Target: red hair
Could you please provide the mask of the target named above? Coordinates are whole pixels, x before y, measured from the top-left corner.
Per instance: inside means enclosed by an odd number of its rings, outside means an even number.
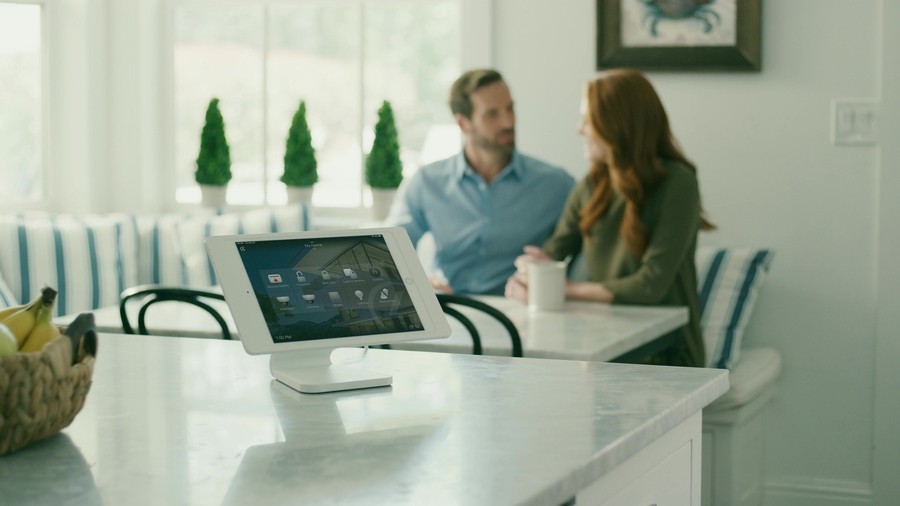
[[[616,69],[604,72],[587,84],[585,96],[587,108],[587,125],[603,142],[606,148],[605,160],[593,162],[588,177],[594,188],[592,195],[580,212],[579,228],[583,235],[589,236],[591,227],[607,212],[613,189],[626,199],[625,215],[620,229],[620,235],[635,256],[642,258],[649,240],[640,215],[647,192],[667,175],[661,161],[665,159],[680,162],[696,174],[696,168],[680,150],[671,132],[666,112],[650,82],[639,72],[626,69]],[[704,217],[701,206],[701,229],[708,230],[716,228]]]

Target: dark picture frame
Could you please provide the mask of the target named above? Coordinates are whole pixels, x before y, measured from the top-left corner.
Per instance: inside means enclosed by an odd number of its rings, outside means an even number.
[[[622,42],[623,28],[622,1],[639,3],[649,10],[655,2],[648,0],[597,0],[597,69],[624,67],[653,71],[761,71],[761,14],[762,0],[736,0],[735,11],[735,44],[717,46],[662,44],[655,46],[625,47]],[[704,22],[695,15],[694,20]],[[706,15],[706,20],[715,19]]]

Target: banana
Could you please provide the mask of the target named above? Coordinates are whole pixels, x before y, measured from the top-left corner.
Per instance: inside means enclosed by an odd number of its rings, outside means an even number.
[[[2,322],[6,325],[16,338],[19,348],[23,345],[26,339],[36,324],[38,312],[42,305],[42,299],[38,298],[33,301],[23,308],[17,311],[3,320]]]
[[[41,299],[36,297],[31,303],[27,304],[20,305],[8,307],[0,310],[0,322],[4,321],[8,317],[20,310],[27,308],[31,305],[36,303]]]
[[[40,351],[49,342],[60,335],[60,330],[52,322],[52,316],[53,304],[55,299],[56,291],[51,288],[52,294],[48,296],[47,287],[45,287],[44,296],[40,305],[36,322],[20,349],[21,352],[31,352]]]

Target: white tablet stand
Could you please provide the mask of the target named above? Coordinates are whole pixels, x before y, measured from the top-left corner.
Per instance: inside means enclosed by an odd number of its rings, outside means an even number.
[[[375,387],[390,386],[392,382],[392,375],[370,370],[350,364],[333,364],[330,356],[336,348],[315,348],[307,350],[272,353],[270,360],[270,372],[275,379],[300,392],[307,393],[322,393]]]

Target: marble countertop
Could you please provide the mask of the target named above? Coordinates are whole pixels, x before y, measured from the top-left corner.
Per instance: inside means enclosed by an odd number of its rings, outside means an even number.
[[[247,356],[239,343],[214,340],[102,334],[93,386],[83,411],[63,433],[0,459],[0,497],[12,504],[352,504],[548,505],[561,503],[723,394],[728,388],[727,371],[555,360],[521,359],[403,351],[346,349],[335,353],[335,361],[354,362],[394,374],[392,387],[312,395],[297,393],[270,379],[267,356]]]

